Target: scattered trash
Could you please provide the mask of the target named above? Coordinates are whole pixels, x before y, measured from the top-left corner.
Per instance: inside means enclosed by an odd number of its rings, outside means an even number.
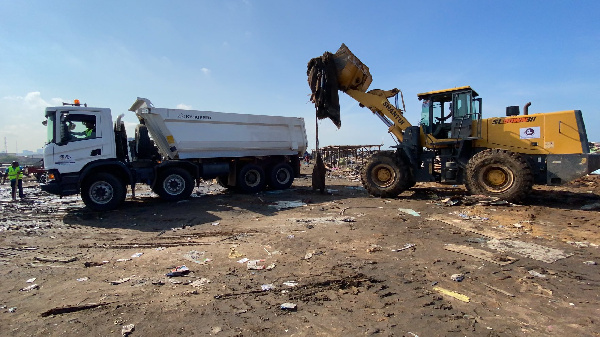
[[[295,200],[297,201],[277,201],[270,205],[267,206],[272,207],[273,207],[279,210],[291,208],[295,208],[305,206],[307,206],[307,204],[300,200]]]
[[[297,310],[297,305],[293,303],[287,302],[282,304],[281,303],[280,307],[282,310],[295,311]]]
[[[136,253],[131,256],[132,258],[136,258],[141,256],[144,254],[140,252],[138,253]]]
[[[171,272],[167,273],[166,276],[171,277],[177,277],[186,275],[190,273],[190,272],[189,268],[184,265],[180,266],[179,266],[171,270]]]
[[[183,257],[195,263],[200,264],[205,264],[213,260],[207,258],[203,258],[203,256],[206,252],[200,252],[193,250],[183,255]]]
[[[298,285],[298,282],[296,281],[287,281],[282,283],[284,284],[282,285],[285,285],[289,287],[294,287]]]
[[[77,281],[82,282],[89,280],[89,279],[88,277],[84,277],[82,278],[78,278]]]
[[[116,262],[122,262],[129,261],[132,259],[130,258],[120,258],[122,259],[117,259]]]
[[[374,244],[371,244],[369,248],[367,250],[368,253],[370,253],[382,251],[382,247],[378,245]]]
[[[292,239],[296,236],[292,234],[291,234],[287,236],[288,239]]]
[[[96,262],[90,261],[92,262],[88,261],[84,263],[84,266],[87,268],[99,266],[101,266],[109,262],[109,261]]]
[[[542,274],[534,270],[529,270],[529,272],[528,273],[533,276],[541,278],[546,278],[546,275],[544,274]]]
[[[265,269],[265,265],[260,263],[266,261],[264,260],[249,260],[247,263],[247,270],[260,270]]]
[[[515,240],[502,240],[494,239],[487,242],[487,247],[504,252],[509,252],[521,255],[530,258],[548,263],[552,263],[558,260],[571,256],[573,254],[568,254],[561,250],[547,247],[532,243],[528,243]]]
[[[60,263],[68,263],[73,262],[78,260],[78,258],[77,257],[65,258],[61,258],[42,256],[38,256],[34,258],[34,259],[41,262]]]
[[[305,254],[304,259],[306,260],[310,259],[313,255],[313,253],[311,252],[309,252]]]
[[[587,265],[596,265],[598,264],[594,261],[584,261],[583,263]]]
[[[390,251],[394,252],[398,252],[406,250],[410,248],[412,248],[416,246],[416,244],[409,243],[405,244],[402,248],[397,249],[393,249]]]
[[[452,197],[448,198],[441,200],[441,201],[444,206],[452,206],[459,205],[461,202],[461,197],[457,196]]]
[[[250,260],[247,258],[243,258],[237,261],[237,262],[242,264],[247,262]]]
[[[205,278],[201,278],[197,280],[196,280],[189,284],[193,287],[199,288],[202,287],[211,282],[209,279]]]
[[[231,259],[238,258],[243,256],[243,254],[237,252],[235,248],[236,247],[231,247],[228,256]]]
[[[35,278],[31,278],[27,280],[26,283],[32,283],[37,279]]]
[[[452,291],[439,287],[434,287],[433,290],[437,291],[443,294],[457,299],[464,302],[470,302],[470,298],[468,296]]]
[[[33,284],[24,288],[20,289],[20,291],[24,291],[26,292],[36,289],[40,288],[38,284]]]
[[[10,313],[12,313],[16,312],[17,308],[18,307],[12,307],[8,309],[9,314]]]
[[[275,268],[276,264],[275,266],[275,263],[273,263],[267,266],[266,267],[265,269],[267,270],[271,270]]]
[[[274,285],[272,284],[264,284],[260,286],[263,291],[268,291],[274,289]]]
[[[451,280],[456,281],[454,282],[459,282],[463,281],[465,276],[463,275],[465,274],[455,274],[451,275]]]
[[[134,324],[130,324],[128,325],[122,326],[122,328],[121,333],[123,337],[129,336],[135,329],[135,325]]]
[[[416,217],[420,217],[420,214],[417,212],[411,209],[399,208],[398,211],[411,215],[415,216]]]
[[[585,248],[592,247],[597,248],[599,245],[585,241],[575,242],[571,241],[567,241],[567,243],[575,246],[579,248]]]
[[[130,280],[132,278],[130,277],[126,277],[128,278],[123,278],[118,280],[112,281],[109,282],[113,285],[118,285],[126,282]]]
[[[166,247],[158,247],[154,249],[156,250],[154,251],[161,251],[166,249]]]
[[[215,222],[210,224],[213,226],[217,226],[221,223],[219,222]]]

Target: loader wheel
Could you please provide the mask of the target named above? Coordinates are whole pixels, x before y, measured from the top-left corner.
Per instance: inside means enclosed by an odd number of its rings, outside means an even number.
[[[287,163],[279,163],[273,167],[270,171],[269,176],[269,186],[276,190],[281,190],[289,188],[292,184],[294,180],[294,173],[292,167]]]
[[[179,201],[188,198],[191,194],[194,188],[194,181],[189,172],[181,168],[167,168],[160,174],[159,179],[154,187],[156,193],[163,199],[169,201]]]
[[[465,185],[468,191],[472,194],[481,194],[499,198],[511,202],[519,201],[531,191],[533,183],[533,177],[530,166],[527,163],[520,155],[506,150],[496,149],[489,149],[473,155],[466,167],[466,178]]]
[[[242,192],[251,193],[256,193],[263,190],[266,184],[266,179],[264,171],[260,166],[253,164],[247,164],[242,167],[238,174],[237,181],[237,186]]]
[[[106,173],[98,173],[89,178],[84,181],[81,188],[81,197],[86,206],[95,211],[106,211],[115,209],[125,200],[126,194],[126,190],[124,184],[117,178],[113,175]]]
[[[411,187],[414,183],[414,179],[411,175],[409,168],[405,161],[399,158],[394,154],[383,154],[374,155],[366,164],[361,174],[361,180],[365,188],[371,195],[379,197],[394,197]]]

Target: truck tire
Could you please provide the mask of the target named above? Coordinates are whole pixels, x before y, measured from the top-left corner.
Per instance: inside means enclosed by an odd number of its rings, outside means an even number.
[[[171,201],[179,201],[188,198],[191,194],[194,188],[194,181],[190,173],[184,169],[175,167],[173,168],[167,168],[159,174],[159,178],[154,187],[155,192],[164,200]]]
[[[269,173],[269,180],[268,185],[274,189],[279,190],[288,189],[292,184],[294,180],[294,172],[292,167],[287,163],[279,163],[272,168]]]
[[[97,173],[84,181],[81,188],[81,197],[86,206],[95,211],[107,211],[115,209],[125,200],[126,194],[126,188],[123,183],[118,178],[111,174],[107,173]]]
[[[248,193],[256,193],[263,190],[266,184],[266,179],[264,170],[260,166],[253,164],[247,164],[242,167],[238,174],[237,181],[237,186],[240,191]]]
[[[518,154],[506,150],[498,149],[488,149],[474,155],[469,161],[466,167],[466,174],[465,185],[468,191],[472,194],[481,194],[502,199],[511,202],[515,202],[520,200],[528,194],[532,190],[533,182],[533,177],[531,169],[527,162]]]
[[[364,167],[361,173],[361,180],[363,185],[369,194],[378,197],[395,197],[415,184],[414,179],[411,175],[409,167],[403,159],[399,158],[394,154],[380,153],[371,158]]]

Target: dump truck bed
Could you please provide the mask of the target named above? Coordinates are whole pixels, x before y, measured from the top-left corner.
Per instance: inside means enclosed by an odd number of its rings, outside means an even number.
[[[306,151],[307,141],[304,118],[276,116],[243,114],[206,111],[160,108],[155,108],[149,100],[144,98],[138,98],[129,110],[135,112],[139,119],[145,123],[151,136],[162,155],[172,159],[215,158],[234,157],[287,155],[301,155]]]

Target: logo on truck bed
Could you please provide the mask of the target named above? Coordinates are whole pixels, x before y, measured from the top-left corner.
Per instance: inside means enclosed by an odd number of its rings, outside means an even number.
[[[203,120],[208,120],[212,119],[211,116],[201,115],[194,115],[190,114],[180,113],[177,118],[180,119],[184,119]]]
[[[536,118],[535,116],[531,116],[529,117],[506,118],[499,118],[493,119],[491,123],[494,124],[503,124],[518,123],[533,122],[537,119]]]

